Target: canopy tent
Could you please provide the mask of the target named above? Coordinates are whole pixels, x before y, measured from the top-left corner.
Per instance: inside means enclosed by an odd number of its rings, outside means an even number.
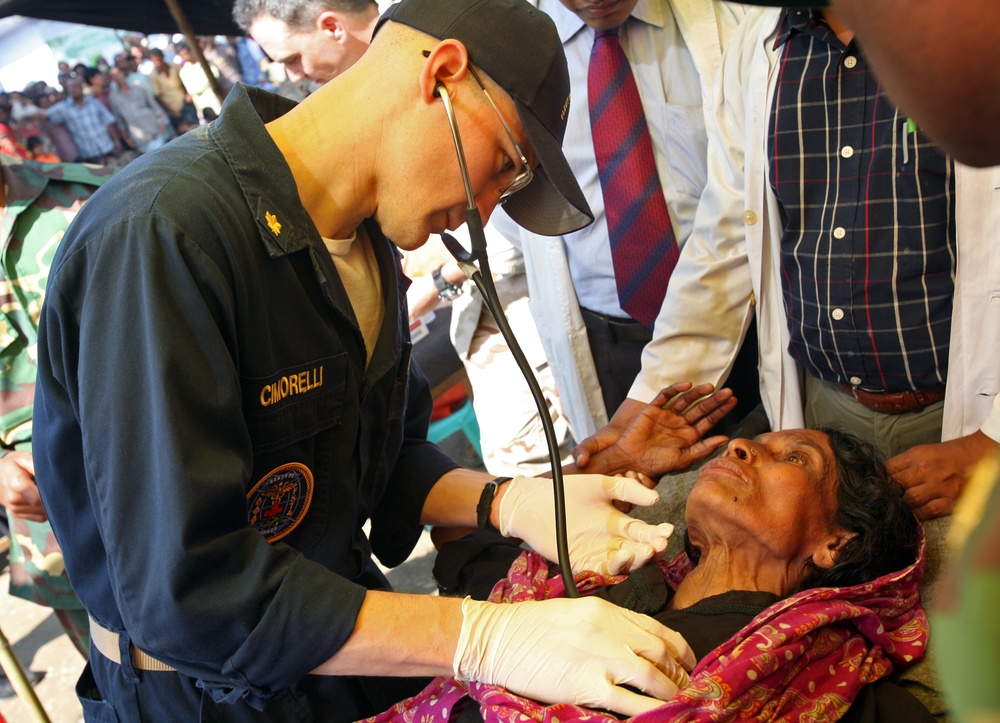
[[[164,0],[0,0],[0,17],[15,15],[134,31],[144,34],[185,32],[172,13],[169,2]],[[233,0],[172,0],[197,35],[242,35],[241,31],[231,18]]]

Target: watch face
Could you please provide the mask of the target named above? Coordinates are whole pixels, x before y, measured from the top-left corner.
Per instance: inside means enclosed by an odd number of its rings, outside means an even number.
[[[463,287],[459,285],[449,285],[448,287],[440,291],[438,295],[441,300],[448,301],[452,300],[462,295],[463,291]]]

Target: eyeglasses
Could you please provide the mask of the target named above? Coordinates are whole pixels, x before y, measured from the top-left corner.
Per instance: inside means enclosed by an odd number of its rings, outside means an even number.
[[[469,70],[494,110],[510,140],[522,164],[522,171],[501,191],[499,203],[503,204],[510,196],[526,187],[531,181],[533,177],[533,172],[529,165],[525,155],[517,143],[511,130],[474,69],[470,63]]]
[[[529,184],[533,177],[533,173],[523,152],[517,143],[509,127],[478,76],[470,65],[470,71],[497,115],[515,150],[522,164],[523,169],[501,192],[499,202],[500,206],[514,193],[521,190]],[[461,141],[454,109],[448,90],[443,84],[438,83],[435,90],[436,94],[442,99],[455,146],[469,209],[475,208],[476,206],[463,147]],[[425,57],[430,56],[430,51],[423,51]]]

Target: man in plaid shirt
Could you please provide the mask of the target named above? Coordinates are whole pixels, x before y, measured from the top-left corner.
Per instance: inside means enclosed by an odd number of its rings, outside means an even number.
[[[66,89],[70,97],[51,107],[47,112],[48,119],[51,123],[65,125],[70,132],[80,152],[80,162],[104,164],[120,154],[121,148],[118,134],[115,129],[115,119],[112,113],[97,100],[83,94],[82,83],[79,78],[70,78],[66,84]]]

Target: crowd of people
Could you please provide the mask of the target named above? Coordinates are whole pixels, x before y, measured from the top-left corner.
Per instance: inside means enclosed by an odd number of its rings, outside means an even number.
[[[785,719],[810,712],[832,720],[929,720],[950,715],[925,652],[933,641],[920,599],[939,570],[931,562],[977,463],[1000,449],[1000,375],[990,357],[1000,342],[991,240],[1000,224],[996,172],[962,146],[918,99],[914,119],[886,91],[879,73],[896,69],[853,0],[809,7],[752,8],[707,0],[615,0],[595,6],[573,0],[403,0],[383,14],[373,0],[236,0],[233,16],[248,38],[201,40],[213,79],[181,44],[166,51],[134,44],[107,68],[64,67],[58,92],[36,85],[10,97],[3,152],[111,165],[170,143],[167,149],[113,176],[45,177],[5,160],[7,200],[29,198],[32,184],[75,183],[61,198],[77,216],[58,252],[48,243],[45,270],[4,266],[8,281],[33,272],[47,284],[8,318],[29,340],[8,350],[25,368],[1,466],[40,484],[14,501],[13,520],[52,524],[74,586],[57,605],[66,631],[91,657],[78,689],[86,716],[153,721],[168,707],[179,716],[277,720],[306,711],[316,720],[436,720],[601,719],[592,709],[724,719],[738,713]],[[490,474],[462,468],[427,441],[431,392],[410,354],[409,313],[464,296],[464,268],[448,262],[410,286],[399,256],[482,214],[502,302],[525,332],[566,452],[567,560],[589,600],[561,600],[566,586],[550,577],[557,554],[550,485],[524,473],[543,450],[531,404],[514,393],[509,351],[479,300],[451,330],[476,394]],[[373,561],[400,563],[426,525],[445,529],[436,574],[449,598],[396,596]],[[681,519],[653,519],[621,510],[655,504],[654,481],[713,455],[686,496]],[[318,89],[298,105],[245,86],[268,87],[266,56]],[[14,232],[42,245],[69,222],[19,228]],[[685,549],[671,564],[663,560],[674,524],[686,523]],[[772,432],[729,440],[753,415]],[[176,137],[219,116],[216,133]],[[28,525],[22,538],[56,544]],[[213,87],[232,94],[223,109]]]
[[[46,162],[82,162],[121,167],[131,160],[218,116],[222,100],[235,84],[240,82],[274,91],[281,87],[287,96],[300,99],[305,91],[289,81],[281,65],[272,63],[252,38],[199,36],[199,44],[222,93],[221,99],[185,39],[153,46],[147,38],[130,34],[123,40],[124,49],[110,60],[100,56],[93,64],[59,61],[56,88],[43,81],[31,82],[24,89],[0,94],[0,150],[9,155]]]

